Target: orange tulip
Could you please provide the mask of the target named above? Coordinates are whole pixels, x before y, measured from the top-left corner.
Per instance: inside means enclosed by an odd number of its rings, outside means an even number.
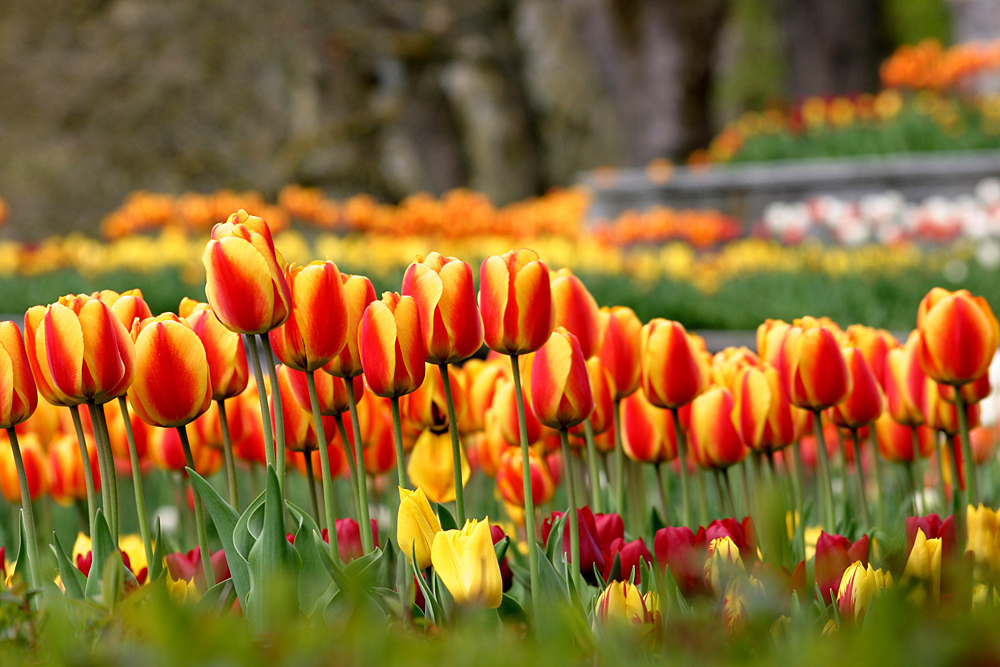
[[[485,415],[493,402],[497,387],[504,379],[509,370],[497,357],[491,360],[471,359],[461,367],[465,373],[468,385],[466,395],[467,403],[466,418],[464,422],[460,421],[460,430],[469,433],[485,430]]]
[[[468,358],[477,352],[482,345],[484,336],[482,319],[477,303],[472,271],[468,264],[453,257],[445,257],[433,251],[426,258],[418,256],[416,261],[407,268],[402,281],[402,294],[414,298],[419,314],[419,327],[414,327],[413,334],[419,334],[428,364],[453,364]]]
[[[787,335],[793,326],[784,321],[767,319],[763,324],[759,325],[756,333],[757,351],[760,360],[771,364],[777,371],[782,380],[787,383],[787,375],[785,346]]]
[[[697,451],[696,458],[704,467],[725,468],[738,463],[744,459],[748,451],[733,423],[734,400],[730,389],[722,387],[712,387],[692,402],[689,431],[692,450]]]
[[[601,330],[597,303],[581,280],[566,267],[551,274],[551,285],[552,301],[555,312],[554,327],[562,327],[577,337],[584,359],[588,359],[599,351]]]
[[[28,419],[35,411],[38,400],[38,393],[21,336],[20,330],[13,321],[0,322],[0,429],[12,428]]]
[[[492,408],[496,413],[501,432],[505,440],[511,445],[520,445],[520,440],[518,418],[515,393],[513,380],[504,380],[498,386],[495,393]],[[530,397],[526,395],[524,404],[528,443],[530,445],[540,441],[544,434],[544,427],[535,415]],[[530,388],[528,384],[524,382],[523,387]]]
[[[257,464],[266,465],[265,445],[260,404],[255,381],[251,378],[247,389],[230,405],[237,410],[231,410],[228,414],[232,422],[238,419],[242,421],[242,437],[238,439],[234,438],[233,443],[234,453],[236,457],[252,465]]]
[[[441,375],[436,368],[428,367],[423,375],[421,384],[415,390],[400,399],[401,418],[419,432],[426,428],[432,428],[440,431],[449,427],[447,408]],[[465,383],[461,368],[449,365],[448,370],[457,420],[461,423],[467,410],[465,396]]]
[[[323,424],[327,440],[326,444],[319,442],[311,411],[305,408],[292,398],[292,390],[290,386],[290,376],[294,371],[286,366],[279,366],[277,371],[278,383],[278,389],[281,395],[281,408],[284,421],[285,437],[285,448],[292,451],[315,451],[321,444],[330,445],[330,436],[336,433],[336,424],[332,418],[323,418]],[[270,398],[271,423],[274,424],[275,408],[274,392],[272,390]]]
[[[898,342],[892,334],[885,330],[855,324],[848,327],[846,334],[849,345],[855,347],[860,351],[879,384],[885,390],[887,380],[886,377],[889,371],[887,358],[889,351],[899,346]]]
[[[613,378],[610,371],[606,370],[599,356],[593,356],[586,361],[591,391],[594,401],[594,409],[589,418],[592,431],[595,436],[608,431],[613,427],[614,396],[615,391]],[[583,437],[585,433],[584,425],[582,424],[571,428],[571,432],[579,436]]]
[[[642,368],[641,385],[650,403],[659,407],[675,409],[687,404],[704,391],[710,378],[710,367],[698,345],[680,323],[657,318],[642,327],[640,342]]]
[[[349,408],[346,384],[346,380],[326,373],[319,373],[314,376],[320,415],[333,416],[347,412]],[[312,411],[306,375],[303,371],[289,370],[288,379],[292,395],[297,403],[305,410]],[[355,395],[360,403],[365,389],[365,376],[357,375],[351,379]]]
[[[942,288],[934,288],[925,297],[919,306],[917,324],[920,337],[919,358],[921,366],[927,375],[940,383],[958,386],[975,380],[985,375],[1000,343],[1000,324],[989,305],[983,297],[974,297],[966,290],[950,292]]]
[[[676,435],[671,412],[654,406],[646,399],[643,392],[636,392],[621,401],[621,418],[622,446],[625,454],[633,460],[645,463],[656,463],[672,460],[677,457],[677,448]]]
[[[377,477],[385,474],[395,469],[396,463],[396,453],[393,439],[391,417],[387,400],[371,396],[368,402],[370,406],[377,406],[370,417],[368,428],[363,435],[364,446],[363,454],[366,474],[372,477]]]
[[[477,450],[479,467],[487,477],[495,478],[497,474],[503,453],[511,446],[504,437],[495,411],[491,409],[486,413],[484,431],[476,435],[475,446]]]
[[[70,415],[68,411],[64,411],[46,401],[37,402],[36,409],[28,419],[16,425],[16,430],[19,435],[30,433],[37,435],[42,446],[47,449],[50,442],[63,432],[69,432],[73,427],[69,419]],[[65,418],[66,424],[62,423]]]
[[[126,330],[130,330],[136,318],[141,320],[152,317],[152,313],[140,289],[133,289],[120,293],[110,290],[104,290],[94,293],[90,296],[100,300],[110,307],[114,313],[122,323]]]
[[[416,390],[424,380],[426,366],[424,348],[420,333],[421,322],[417,303],[412,297],[386,292],[380,301],[371,302],[361,318],[359,333],[359,351],[366,380],[371,391],[378,396],[397,398]]]
[[[879,452],[886,460],[898,463],[908,463],[914,461],[917,457],[926,458],[932,455],[936,448],[936,435],[932,430],[924,426],[915,427],[902,425],[895,421],[889,413],[884,413],[875,421],[876,440]],[[914,453],[914,428],[916,430],[918,450]]]
[[[951,436],[959,433],[959,420],[958,409],[955,404],[945,401],[941,395],[939,388],[939,384],[927,376],[925,383],[925,387],[923,411],[924,421],[927,426],[933,429],[944,432]],[[966,406],[969,429],[979,425],[979,413],[978,404],[970,404]]]
[[[122,412],[118,407],[105,404],[104,409],[110,443],[116,467],[124,474],[128,474],[132,471],[126,430]],[[144,467],[147,458],[149,433],[153,428],[136,415],[133,411],[129,411],[129,419],[132,427],[137,456],[140,462],[140,467]],[[85,429],[89,435],[93,435],[88,413],[84,412],[81,416],[85,424]]]
[[[615,399],[621,399],[635,392],[639,386],[641,374],[641,364],[640,345],[642,324],[631,308],[620,306],[615,306],[610,308],[604,307],[599,312],[599,325],[601,329],[601,343],[598,353],[604,365],[611,373],[614,381]]]
[[[500,459],[500,465],[496,476],[497,486],[504,501],[512,505],[523,508],[525,503],[523,479],[522,474],[522,450],[518,447],[509,447],[503,453]],[[530,485],[534,506],[537,507],[549,501],[554,494],[556,486],[548,467],[541,457],[533,451],[529,451],[529,463],[531,479]]]
[[[177,428],[155,428],[151,434],[150,443],[150,454],[153,461],[161,470],[173,472],[184,472],[187,465],[179,434]],[[202,439],[192,432],[188,435],[196,472],[203,477],[208,477],[217,472],[223,465],[223,454],[219,449],[207,446]]]
[[[345,475],[348,470],[347,459],[343,448],[337,441],[327,446],[327,451],[330,468],[331,477],[335,478]],[[289,451],[288,456],[289,463],[296,468],[303,477],[307,476],[305,456],[310,456],[313,470],[318,474],[321,470],[321,458],[318,449],[306,452],[300,451]]]
[[[19,440],[19,446],[25,470],[29,493],[31,500],[37,500],[48,488],[48,467],[45,453],[34,434],[29,434]],[[22,500],[20,486],[11,443],[5,436],[0,441],[0,492],[8,503],[20,505]]]
[[[489,257],[483,261],[480,271],[480,304],[484,327],[484,339],[487,346],[503,354],[518,355],[539,350],[547,341],[555,325],[550,281],[548,269],[535,252],[527,248]]]
[[[211,377],[204,345],[186,321],[171,313],[167,313],[134,324],[132,331],[136,357],[136,378],[128,392],[128,398],[133,410],[147,423],[165,428],[182,426],[192,421],[208,409],[212,399]]]
[[[992,390],[990,382],[989,373],[963,385],[957,390],[960,393],[965,404],[978,403],[989,396]],[[956,391],[955,386],[942,384],[939,387],[942,398],[951,403],[957,402]]]
[[[852,389],[843,401],[832,408],[832,421],[839,426],[855,429],[875,421],[882,412],[885,400],[881,387],[874,373],[860,350],[854,347],[845,347],[842,351],[852,379]]]
[[[744,347],[729,347],[715,354],[712,358],[711,370],[712,374],[711,383],[726,387],[735,393],[736,389],[737,379],[745,368],[758,366],[762,363],[755,353]]]
[[[55,501],[64,506],[71,506],[75,501],[87,499],[87,491],[80,448],[76,437],[72,435],[63,435],[53,440],[49,447],[48,456],[49,470],[48,474],[50,495]],[[92,438],[86,438],[88,457],[88,463],[91,469],[95,487],[100,489],[100,479],[96,446]]]
[[[204,346],[210,371],[213,400],[224,400],[240,394],[246,389],[249,377],[247,357],[242,337],[222,325],[208,304],[186,299],[180,305],[181,316],[185,319]]]
[[[538,351],[533,360],[530,397],[535,414],[541,423],[555,429],[567,429],[580,423],[589,417],[594,408],[594,401],[587,372],[587,365],[576,336],[559,326],[544,346]]]
[[[347,342],[348,305],[344,284],[337,266],[330,260],[313,262],[301,267],[290,264],[285,271],[285,277],[292,296],[292,305],[290,317],[280,327],[270,330],[269,337],[274,353],[282,364],[300,371],[315,371],[329,362],[341,352]]]
[[[64,298],[66,302],[29,308],[25,316],[24,345],[32,374],[42,397],[54,405],[73,406],[92,400],[99,405],[125,394],[132,382],[136,371],[135,349],[128,331],[110,308],[100,300],[82,296]]]
[[[203,256],[206,273],[206,296],[220,322],[232,331],[245,334],[263,334],[283,324],[290,316],[292,309],[292,296],[284,274],[284,261],[275,248],[269,227],[263,219],[248,214],[241,208],[225,222],[215,225]]]
[[[850,371],[834,332],[812,317],[802,319],[802,324],[789,330],[785,344],[788,367],[789,394],[791,402],[798,407],[814,411],[823,410],[844,401],[852,391],[852,380]]]
[[[887,367],[885,387],[887,407],[894,420],[901,424],[909,426],[918,426],[924,423],[923,411],[926,377],[919,363],[918,353],[919,343],[919,333],[913,330],[904,345],[890,350],[887,355]]]
[[[364,313],[369,305],[377,299],[371,282],[366,276],[357,275],[341,274],[348,306],[347,329],[347,342],[339,354],[323,367],[324,371],[336,377],[345,378],[351,378],[362,374],[363,370],[359,350],[359,326]]]
[[[737,376],[733,392],[734,398],[733,422],[742,439],[748,447],[761,452],[773,452],[792,444],[798,435],[793,410],[776,369],[765,361],[758,367],[746,366]]]

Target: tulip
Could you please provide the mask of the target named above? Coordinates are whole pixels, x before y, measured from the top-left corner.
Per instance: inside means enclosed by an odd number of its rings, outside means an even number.
[[[745,631],[749,622],[749,613],[747,605],[748,599],[753,593],[760,597],[764,592],[764,587],[761,581],[753,576],[744,579],[734,579],[727,586],[722,598],[722,616],[727,631],[732,635],[738,635]],[[786,615],[780,618],[788,618]]]
[[[776,369],[764,361],[760,366],[743,368],[736,376],[733,393],[734,401],[733,421],[742,440],[749,447],[760,452],[774,452],[792,444],[796,438],[796,426],[792,411],[793,410]]]
[[[144,298],[141,290],[133,289],[119,293],[112,290],[104,290],[91,294],[90,296],[103,302],[110,307],[116,316],[122,323],[126,330],[130,330],[135,318],[142,320],[153,316],[150,308]]]
[[[586,454],[590,477],[592,494],[591,501],[593,508],[599,512],[602,508],[602,501],[595,436],[608,432],[613,426],[615,408],[613,378],[610,371],[606,369],[598,355],[586,360],[591,393],[594,399],[594,409],[589,418],[581,424],[571,428],[570,432],[578,436],[583,435],[587,450]]]
[[[210,573],[212,581],[223,581],[231,577],[224,551],[220,549],[206,558],[199,546],[194,549],[185,553],[179,552],[165,555],[165,563],[169,574],[174,580],[187,581],[194,585],[197,591],[203,593],[209,589],[212,584],[206,581],[205,572]]]
[[[326,373],[321,373],[314,376],[320,414],[324,416],[332,416],[341,415],[349,410],[346,385],[346,380]],[[298,371],[291,371],[288,375],[289,388],[294,399],[303,410],[311,410],[311,404],[306,373]],[[351,379],[355,396],[363,396],[365,389],[365,375],[358,375]]]
[[[989,396],[992,391],[989,375],[987,374],[957,388],[951,385],[939,384],[939,390],[944,401],[957,404],[958,398],[955,394],[960,394],[963,401],[966,405],[978,403]]]
[[[919,363],[918,353],[919,349],[919,332],[913,331],[903,346],[889,350],[887,357],[887,372],[885,378],[885,387],[888,411],[898,423],[910,426],[918,426],[924,423],[923,411],[926,377]]]
[[[423,570],[431,565],[431,548],[436,534],[442,531],[440,521],[431,508],[426,495],[420,487],[412,491],[399,487],[400,500],[397,518],[397,542],[400,548],[416,570]],[[412,561],[415,555],[416,561]]]
[[[595,525],[599,534],[602,550],[608,547],[617,539],[624,539],[624,524],[621,516],[616,513],[598,513],[594,515]]]
[[[597,353],[605,367],[611,372],[614,383],[615,399],[620,400],[632,394],[638,389],[641,375],[641,361],[640,348],[642,324],[632,309],[622,306],[615,306],[610,308],[604,307],[599,312],[599,322],[601,330],[601,344]]]
[[[519,414],[515,383],[510,380],[501,380],[496,389],[491,409],[495,411],[501,433],[508,444],[515,446],[519,445]],[[529,445],[533,445],[542,439],[545,432],[543,426],[535,415],[530,400],[525,402],[525,432]]]
[[[712,356],[711,373],[711,383],[735,391],[738,376],[747,368],[760,366],[762,362],[756,354],[745,347],[728,347]]]
[[[634,461],[657,464],[677,458],[677,444],[673,421],[672,413],[653,406],[645,397],[644,393],[637,392],[621,400],[621,418],[622,444],[626,455]]]
[[[887,381],[886,377],[889,372],[888,365],[888,353],[898,346],[898,342],[892,334],[885,330],[855,324],[848,327],[846,333],[849,346],[857,348],[869,366],[881,388],[885,391]]]
[[[822,531],[816,543],[815,560],[815,580],[826,604],[830,603],[835,592],[842,589],[842,578],[846,569],[855,561],[861,562],[863,566],[867,565],[869,557],[869,540],[866,534],[853,544],[846,537]]]
[[[603,575],[606,581],[610,579],[615,558],[617,557],[620,563],[620,581],[632,581],[636,584],[641,584],[641,572],[640,561],[644,560],[648,566],[652,566],[652,556],[641,537],[628,543],[622,538],[616,538],[610,545],[604,556],[605,560],[605,568]]]
[[[668,527],[657,530],[654,539],[654,552],[660,568],[668,568],[673,579],[682,593],[687,596],[706,591],[703,573],[707,546],[705,529],[699,527],[697,534],[687,527]]]
[[[219,320],[232,331],[249,335],[266,333],[283,324],[292,313],[292,294],[284,274],[284,262],[275,248],[269,227],[263,219],[249,214],[241,209],[225,222],[215,225],[203,256],[206,273],[206,296]]]
[[[960,433],[960,412],[964,413],[966,422],[971,429],[979,425],[979,409],[977,404],[966,405],[961,412],[955,403],[945,401],[940,392],[940,385],[928,377],[925,382],[923,413],[924,421],[928,427],[945,433],[951,437]]]
[[[997,512],[980,504],[976,507],[969,505],[966,512],[967,540],[964,550],[971,553],[974,564],[974,578],[981,583],[997,583],[1000,578],[1000,533],[1000,517]]]
[[[594,575],[595,566],[600,572],[607,572],[608,564],[605,559],[603,547],[595,520],[590,508],[586,506],[576,511],[579,540],[575,552],[571,545],[572,535],[570,521],[565,521],[562,534],[555,538],[561,540],[561,549],[568,562],[576,565],[572,571],[581,573],[589,583],[596,583]],[[544,518],[541,531],[543,543],[547,544],[552,537],[551,533],[552,525],[564,514],[560,512],[553,512],[550,517]]]
[[[747,450],[733,423],[732,416],[734,405],[732,393],[729,389],[722,387],[712,387],[692,402],[689,431],[691,447],[700,452],[701,458],[717,469],[723,469],[741,462],[747,454]]]
[[[460,420],[460,430],[464,433],[470,433],[486,430],[486,413],[492,405],[497,388],[504,379],[505,368],[499,363],[499,359],[495,358],[490,360],[470,359],[462,367],[468,379],[466,397],[467,407],[465,421]]]
[[[596,605],[596,619],[601,625],[610,626],[625,624],[633,624],[643,626],[655,626],[659,620],[659,599],[657,593],[650,591],[644,597],[638,587],[628,581],[620,582],[611,582],[598,599]]]
[[[950,516],[943,520],[935,513],[927,516],[907,517],[906,522],[906,554],[909,559],[918,531],[923,533],[927,539],[940,539],[943,559],[948,560],[953,559],[958,555],[956,537],[956,532],[954,518]]]
[[[775,368],[786,383],[788,370],[785,365],[787,358],[785,351],[786,341],[792,326],[785,321],[768,319],[758,327],[756,334],[757,353],[761,361],[769,363]]]
[[[470,520],[459,530],[440,531],[434,536],[431,550],[431,561],[435,571],[458,605],[471,605],[492,608],[498,608],[502,601],[503,581],[493,545],[488,517],[482,521]]]
[[[925,426],[912,427],[902,425],[895,421],[889,413],[883,413],[875,423],[875,432],[879,453],[887,460],[897,463],[912,463],[920,458],[927,458],[935,451],[935,433]]]
[[[13,505],[22,501],[22,485],[20,479],[20,466],[23,465],[26,479],[27,495],[30,500],[36,500],[49,490],[50,482],[49,468],[45,452],[35,435],[29,434],[18,439],[19,454],[15,455],[13,442],[5,438],[0,443],[0,491],[7,502]]]
[[[551,284],[547,267],[533,250],[522,249],[499,256],[491,256],[483,261],[480,273],[480,306],[482,313],[485,343],[490,348],[509,355],[521,355],[540,349],[547,341],[555,325],[555,314],[552,302]]]
[[[87,439],[87,465],[90,467],[86,469],[75,436],[65,435],[57,438],[50,443],[48,452],[49,486],[49,494],[58,503],[65,506],[72,506],[74,502],[88,499],[88,486],[85,481],[88,469],[93,479],[99,479],[97,452],[92,439]]]
[[[890,573],[884,573],[881,569],[875,570],[869,565],[860,561],[856,561],[846,569],[839,586],[837,597],[837,602],[841,617],[849,621],[860,621],[865,614],[872,600],[886,589],[892,587],[892,577]]]
[[[290,317],[281,326],[270,330],[269,337],[275,354],[281,363],[296,370],[307,372],[320,369],[340,353],[347,342],[348,305],[343,281],[336,265],[330,260],[313,262],[304,266],[289,265],[285,270],[285,277],[292,296]]]
[[[525,497],[522,470],[522,451],[516,447],[510,447],[504,451],[500,458],[500,463],[496,478],[497,486],[504,501],[517,507],[525,507],[527,503]],[[533,451],[529,451],[529,468],[531,479],[529,486],[534,506],[543,505],[551,499],[555,490],[555,483],[548,467],[539,455]]]
[[[564,268],[551,274],[551,283],[552,301],[555,312],[555,327],[562,327],[577,337],[584,358],[588,359],[598,352],[601,341],[601,330],[598,307],[596,301],[579,278],[574,275],[570,269]]]
[[[504,592],[508,591],[512,586],[513,582],[513,574],[509,567],[506,553],[499,563]],[[506,537],[505,531],[500,526],[492,525],[490,527],[492,541],[495,546]]]
[[[723,592],[731,581],[744,575],[745,569],[741,555],[738,548],[728,535],[709,540],[703,572],[706,585],[708,589],[717,593]]]
[[[933,603],[939,603],[941,594],[942,564],[942,538],[928,539],[923,530],[918,528],[913,545],[910,549],[903,573],[902,581],[905,583],[912,579],[921,580],[925,585],[927,590],[920,590],[918,597],[922,597],[928,590]]]
[[[486,429],[481,433],[477,434],[476,443],[477,457],[480,470],[488,477],[495,478],[498,474],[501,456],[510,446],[503,437],[497,419],[495,411],[489,409],[485,417]]]
[[[149,441],[149,448],[150,458],[157,467],[164,471],[182,473],[188,465],[186,455],[177,429],[154,428]],[[194,464],[193,469],[200,475],[207,478],[219,470],[222,464],[222,456],[218,449],[209,446],[193,432],[194,437],[189,439],[189,444]]]
[[[728,537],[738,549],[742,560],[747,568],[752,567],[757,560],[757,545],[755,528],[751,517],[747,516],[740,523],[733,518],[720,519],[712,521],[705,530],[706,541],[709,543],[722,537]]]
[[[467,482],[472,471],[463,452],[460,459],[461,465],[461,477],[456,479],[453,468],[454,464],[451,453],[450,438],[446,433],[436,433],[428,428],[419,437],[411,453],[407,469],[411,482],[424,490],[430,499],[440,503],[453,501],[455,497],[455,486],[459,478],[463,487]]]
[[[361,537],[360,525],[352,518],[336,519],[335,528],[337,534],[338,554],[341,561],[348,563],[359,558],[364,555]],[[375,520],[370,520],[371,534],[373,545],[378,546],[377,531],[377,525]],[[328,532],[324,536],[325,540],[329,538]]]

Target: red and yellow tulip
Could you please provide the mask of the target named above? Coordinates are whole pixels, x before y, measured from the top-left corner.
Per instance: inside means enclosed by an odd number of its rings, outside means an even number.
[[[387,397],[398,397],[415,391],[424,381],[426,368],[424,347],[420,333],[420,319],[417,302],[412,297],[386,292],[380,301],[374,301],[366,309],[361,319],[358,337],[360,357],[368,386],[375,395]]]
[[[505,354],[520,355],[540,349],[547,341],[555,325],[555,314],[552,301],[551,285],[548,269],[533,250],[521,249],[489,257],[483,261],[480,271],[480,305],[484,328],[484,341],[489,348]]]

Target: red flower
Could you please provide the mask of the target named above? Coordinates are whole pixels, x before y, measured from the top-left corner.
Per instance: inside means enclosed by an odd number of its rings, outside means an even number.
[[[704,567],[707,551],[706,530],[700,526],[696,534],[688,527],[668,527],[657,530],[654,540],[654,550],[659,568],[669,568],[672,577],[683,594],[689,595],[705,592]]]
[[[853,544],[845,537],[823,531],[817,540],[815,558],[815,581],[818,586],[826,604],[829,604],[839,590],[841,579],[848,566],[857,561],[861,561],[863,565],[867,567],[869,560],[869,537],[865,535]]]

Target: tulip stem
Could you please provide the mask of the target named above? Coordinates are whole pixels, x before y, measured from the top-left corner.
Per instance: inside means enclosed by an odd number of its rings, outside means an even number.
[[[106,446],[105,435],[101,428],[98,413],[104,411],[91,400],[87,403],[91,421],[92,429],[94,433],[100,471],[102,499],[110,530],[116,547],[118,543],[118,528],[116,488],[116,479],[113,461],[113,457],[110,453],[110,447]]]
[[[666,525],[670,525],[669,508],[669,479],[664,468],[662,460],[655,463],[655,471],[663,514],[662,517]]]
[[[361,511],[358,490],[358,486],[357,467],[349,438],[343,422],[342,413],[335,414],[335,420],[348,464],[351,478],[351,482],[352,495],[356,515],[360,520]]]
[[[32,586],[37,589],[41,589],[43,584],[36,538],[34,517],[27,477],[16,431],[14,427],[8,427],[7,432],[15,462],[18,478],[24,522],[26,545],[26,551]]]
[[[814,421],[814,428],[817,440],[817,449],[816,456],[821,479],[821,493],[824,510],[824,529],[831,531],[836,531],[832,484],[829,467],[828,452],[826,445],[821,415],[821,411],[813,411]]]
[[[264,381],[256,339],[253,334],[246,334],[245,338],[252,369],[254,375],[259,400],[265,446],[265,453],[266,465],[273,466],[275,462],[274,441],[274,434],[272,427],[266,387]]]
[[[119,396],[119,405],[122,415],[127,439],[134,490],[137,514],[141,538],[143,542],[147,565],[151,565],[153,561],[153,549],[149,530],[143,486],[142,473],[133,430],[127,402],[125,396]],[[103,412],[101,410],[102,426],[103,430],[107,428]]]
[[[802,462],[800,440],[796,439],[792,446],[792,462],[795,469],[793,475],[789,470],[787,457],[783,455],[783,460],[787,478],[791,480],[792,493],[795,509],[799,516],[801,521],[805,522],[803,497],[805,482],[803,460]],[[777,477],[773,462],[773,452],[768,452],[768,458],[771,468],[772,479],[777,483]],[[800,541],[801,553],[804,554],[804,531],[801,531],[802,537]]]
[[[536,545],[535,516],[525,407],[521,382],[520,370],[517,353],[510,355],[518,417],[519,432],[522,457],[522,476],[525,516],[525,523],[529,562],[530,587],[532,602],[532,611],[537,614],[541,611],[541,593],[538,557]],[[616,448],[620,451],[620,431],[616,426]],[[624,475],[620,459],[617,474]],[[615,493],[622,493],[621,484]],[[615,415],[619,410],[616,401]],[[618,420],[615,416],[615,423],[618,424]]]
[[[941,499],[940,502],[940,509],[943,513],[947,511],[948,502],[947,493],[947,489],[945,481],[945,468],[946,442],[941,431],[935,432],[936,446],[936,453],[939,466],[938,486]]]
[[[613,420],[615,455],[615,482],[614,487],[615,511],[624,517],[625,492],[624,489],[625,485],[624,480],[625,458],[621,428],[621,399],[615,398],[612,416]]]
[[[208,546],[207,533],[200,492],[192,485],[197,535],[201,554],[201,558],[206,582],[206,590],[215,585],[214,572],[212,568],[211,557]],[[191,471],[196,471],[195,464],[185,424],[177,427],[177,431],[179,435],[187,466]]]
[[[886,505],[883,484],[883,476],[881,467],[880,456],[874,424],[871,424],[869,428],[869,438],[872,446],[873,454],[874,473],[876,480],[876,492],[878,497],[877,516],[877,528],[881,529],[886,525],[885,506]],[[858,449],[858,456],[860,456],[860,446]]]
[[[399,401],[399,397],[391,397],[390,402],[394,433],[394,442],[396,455],[397,481],[398,486],[405,489],[409,489],[405,466],[405,456],[401,425]]]
[[[862,520],[866,529],[870,527],[871,523],[871,517],[867,501],[865,489],[865,481],[862,460],[862,453],[857,428],[851,428],[851,445],[853,448],[853,454],[859,505],[861,513]],[[874,424],[870,424],[870,430],[874,431]]]
[[[312,512],[318,524],[323,525],[321,524],[322,518],[319,509],[312,458],[312,451],[306,449],[303,453],[310,501]]]
[[[225,403],[225,399],[216,400],[218,408],[219,417],[223,439],[225,463],[227,482],[227,487],[230,504],[239,514],[239,498],[235,464],[231,437]]]
[[[367,487],[367,480],[360,425],[357,409],[357,401],[354,390],[354,385],[350,378],[345,378],[345,382],[354,438],[354,448],[357,468],[359,508],[360,515],[359,520],[362,545],[364,554],[372,552],[374,548],[371,531]]]
[[[316,388],[314,371],[306,371],[306,377],[314,425],[318,436],[321,470],[324,510],[323,522],[327,528],[330,554],[335,562],[339,562],[339,549],[337,541],[335,514],[333,496],[333,484],[329,459],[328,444],[319,408],[318,394]],[[307,471],[311,477],[312,469],[310,457],[306,457]],[[310,481],[313,501],[315,502],[315,495],[314,484]]]
[[[589,417],[584,423],[584,431],[586,447],[588,469],[590,480],[592,509],[596,513],[603,513],[602,502],[596,447],[594,439],[594,431]]]
[[[720,511],[723,516],[733,516],[735,513],[730,510],[727,505],[721,478],[721,472],[717,469],[713,470],[711,475],[715,485],[718,498]]]
[[[699,500],[699,516],[700,524],[703,525],[707,524],[709,515],[708,510],[708,504],[704,478],[705,478],[706,471],[697,468],[695,473],[698,481]]]
[[[747,467],[749,463],[746,458],[743,463],[739,464],[741,479],[743,502],[745,515],[755,517],[756,513],[752,505],[752,498],[750,489],[749,476],[747,473]]]
[[[79,446],[87,494],[88,519],[90,537],[94,538],[97,501],[91,461],[81,420],[78,406],[69,406]]]
[[[687,445],[685,436],[681,428],[679,416],[677,408],[670,408],[671,411],[676,444],[679,464],[679,474],[681,482],[682,510],[682,522],[684,526],[690,526],[691,520],[690,499],[686,459],[687,454],[686,449]]]
[[[906,463],[906,469],[911,499],[911,509],[914,516],[918,516],[919,512],[917,500],[916,465],[919,460],[916,456],[914,460]]]
[[[962,394],[962,386],[954,387],[956,409],[958,414],[960,439],[966,480],[963,507],[960,509],[964,512],[966,505],[979,506],[979,496],[975,462],[973,457],[969,435],[969,424],[965,398]]]
[[[285,460],[285,433],[283,419],[282,397],[278,387],[277,370],[272,349],[269,341],[269,337],[265,334],[260,334],[261,341],[264,349],[272,391],[272,397],[274,405],[274,423],[276,443],[275,450],[276,471],[282,498],[284,500],[285,476],[286,469]]]
[[[464,495],[464,485],[461,447],[449,373],[447,364],[442,363],[438,365],[441,375],[448,415],[448,424],[452,445],[452,454],[455,483],[456,519],[459,526],[465,526],[466,517]]]
[[[569,522],[570,526],[571,560],[571,575],[578,592],[580,589],[580,546],[575,483],[571,467],[571,455],[567,430],[564,428],[559,430],[560,443],[566,471]]]
[[[721,476],[726,494],[728,504],[734,518],[738,518],[736,510],[729,472],[731,471],[729,467],[719,471],[720,476]],[[748,515],[745,512],[743,516]]]

